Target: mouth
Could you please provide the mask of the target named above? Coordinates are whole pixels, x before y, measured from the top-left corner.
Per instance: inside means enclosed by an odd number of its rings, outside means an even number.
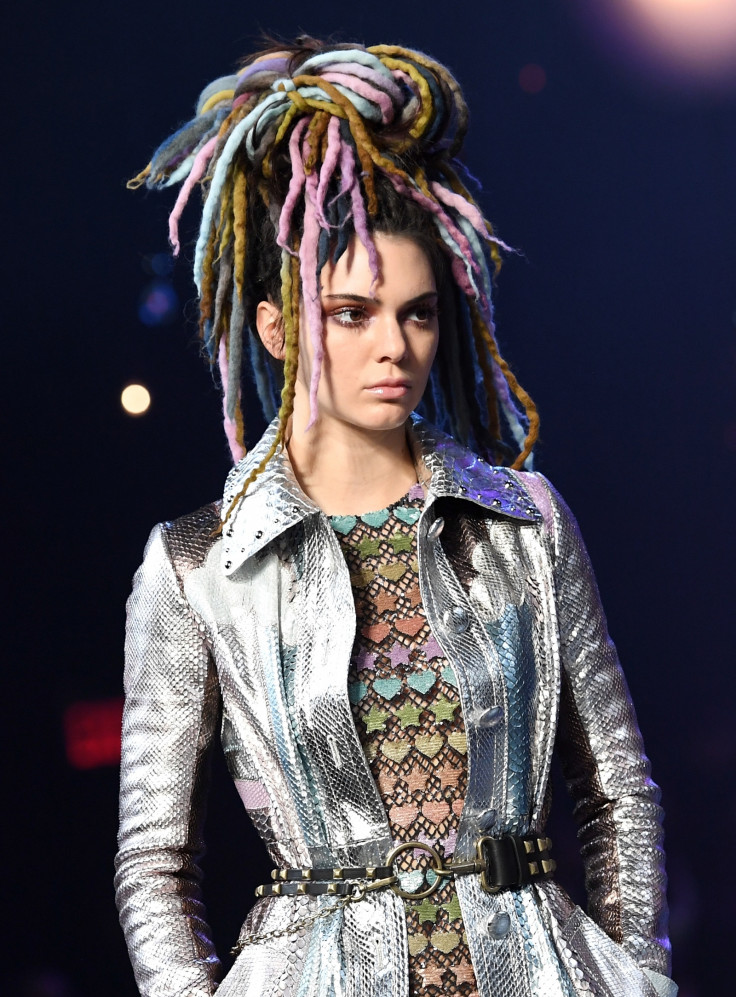
[[[386,399],[397,399],[406,395],[411,390],[411,382],[405,379],[395,378],[386,378],[368,387],[367,391],[379,397]]]

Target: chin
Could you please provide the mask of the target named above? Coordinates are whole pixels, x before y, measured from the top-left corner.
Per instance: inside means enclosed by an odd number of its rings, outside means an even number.
[[[402,427],[406,422],[410,413],[402,408],[390,412],[386,411],[368,418],[343,418],[339,420],[359,432],[390,432]]]
[[[398,428],[404,425],[414,408],[403,404],[383,403],[384,407],[381,411],[377,413],[371,418],[364,420],[367,426],[372,426],[377,429],[389,430]]]
[[[319,419],[317,424],[322,423],[325,429],[330,422],[337,422],[361,432],[388,432],[398,429],[404,425],[418,403],[418,399],[406,398],[373,402],[369,406],[361,405],[338,408],[322,403],[319,409]]]

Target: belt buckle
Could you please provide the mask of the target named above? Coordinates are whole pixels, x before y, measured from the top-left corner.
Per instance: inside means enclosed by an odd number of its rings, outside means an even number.
[[[402,842],[393,848],[386,858],[386,866],[392,866],[396,858],[405,851],[418,849],[427,853],[431,859],[430,870],[434,872],[436,877],[435,881],[424,890],[417,892],[410,892],[402,889],[399,883],[397,873],[396,882],[388,884],[397,895],[405,899],[421,900],[434,894],[439,888],[441,878],[451,876],[452,870],[444,866],[443,860],[436,849],[432,846],[420,841]]]
[[[484,846],[493,839],[489,836],[484,836],[478,839],[476,847],[478,859],[482,865],[482,870],[480,874],[480,884],[483,891],[489,894],[497,894],[502,891],[502,887],[490,884],[488,880],[490,860],[490,851]]]

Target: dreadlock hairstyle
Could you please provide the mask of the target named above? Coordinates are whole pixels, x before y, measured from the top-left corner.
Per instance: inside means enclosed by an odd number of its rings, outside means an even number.
[[[395,46],[326,45],[307,37],[251,55],[237,74],[213,81],[200,95],[195,116],[157,149],[150,164],[128,185],[160,188],[182,183],[168,226],[174,254],[179,252],[178,222],[193,188],[200,182],[205,200],[193,267],[200,305],[200,333],[211,362],[219,366],[226,433],[234,459],[244,456],[244,399],[251,375],[266,419],[279,418],[273,445],[233,502],[230,512],[285,439],[286,427],[293,410],[298,352],[300,302],[304,307],[313,348],[309,427],[317,417],[317,393],[323,356],[320,272],[329,261],[336,263],[354,235],[364,244],[375,283],[379,276],[374,233],[401,234],[416,240],[427,253],[436,275],[440,297],[441,334],[439,350],[421,406],[427,417],[467,446],[496,458],[510,449],[501,442],[501,414],[519,452],[511,466],[523,467],[537,438],[539,421],[534,403],[515,378],[496,344],[491,305],[491,272],[499,269],[501,243],[463,182],[465,171],[457,160],[468,124],[468,110],[458,83],[446,68],[420,53]],[[275,364],[261,343],[254,324],[257,303],[268,298],[282,307],[286,361]]]

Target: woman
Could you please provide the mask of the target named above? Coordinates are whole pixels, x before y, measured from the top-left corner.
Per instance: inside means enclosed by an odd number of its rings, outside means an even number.
[[[491,318],[489,265],[497,265],[500,244],[461,180],[457,159],[468,118],[462,94],[448,70],[418,53],[390,47],[328,46],[306,39],[250,58],[237,76],[215,81],[200,97],[197,116],[160,148],[139,180],[153,187],[184,181],[171,221],[171,242],[178,249],[177,221],[194,184],[206,175],[204,208],[195,261],[203,340],[222,373],[226,429],[236,461],[221,504],[155,529],[129,603],[117,901],[142,995],[213,994],[220,974],[200,897],[198,868],[208,755],[218,731],[237,788],[277,867],[244,924],[235,965],[218,988],[218,995],[472,995],[671,995],[658,797],[576,523],[546,479],[526,470],[539,423],[533,405],[498,352]],[[591,915],[584,915],[554,882],[554,864],[545,830],[552,748],[561,754],[579,820]],[[243,405],[252,375],[270,427],[251,453],[244,455]],[[501,416],[520,451],[509,467],[502,466]],[[412,414],[419,407],[439,429]]]

